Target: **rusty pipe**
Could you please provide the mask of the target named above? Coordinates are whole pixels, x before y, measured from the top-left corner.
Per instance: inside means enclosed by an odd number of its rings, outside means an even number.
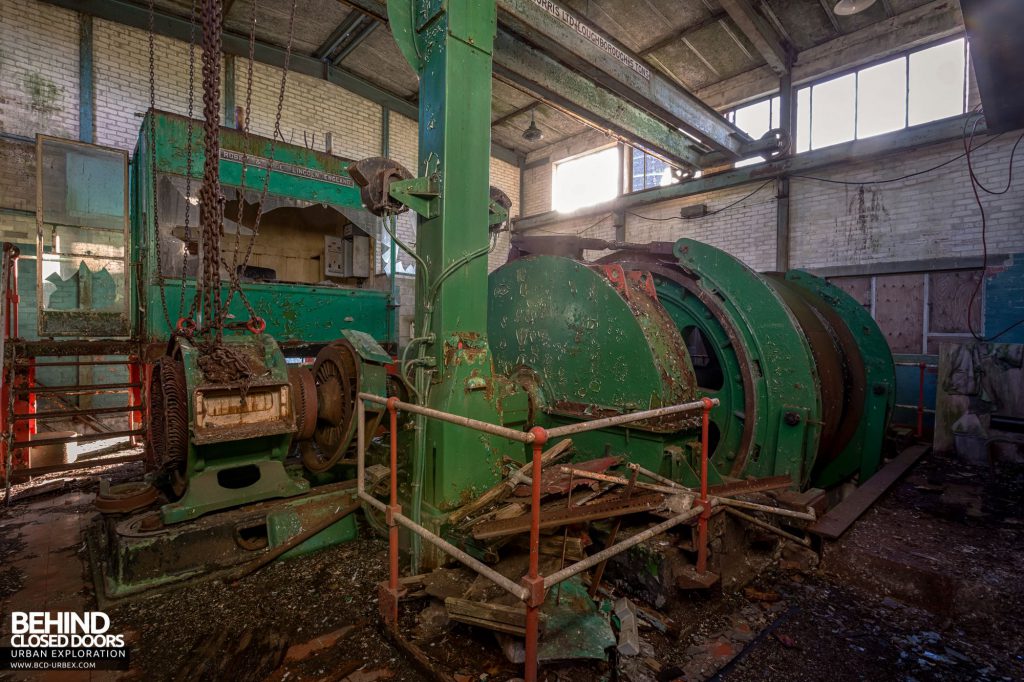
[[[703,511],[702,506],[696,506],[691,509],[603,550],[592,555],[544,578],[544,587],[547,589],[584,571],[639,544],[695,517]]]
[[[449,413],[396,400],[395,404],[398,409],[440,420],[516,441],[526,443],[532,443],[534,437],[532,433],[520,431],[461,416],[455,415]],[[387,405],[390,399],[362,392],[357,395],[363,400],[382,405]]]
[[[548,430],[548,437],[553,438],[600,429],[612,426],[685,412],[698,410],[704,407],[704,400],[710,400],[714,406],[719,404],[718,399],[703,399],[703,400],[637,412],[592,420],[558,427]]]
[[[803,546],[810,547],[811,541],[807,538],[801,538],[768,523],[733,508],[726,508],[725,512],[738,518],[748,522],[755,526],[776,534],[784,538],[795,542]]]

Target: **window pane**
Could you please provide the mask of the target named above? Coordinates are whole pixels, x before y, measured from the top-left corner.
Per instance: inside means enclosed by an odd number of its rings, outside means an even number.
[[[566,212],[612,199],[619,195],[617,186],[619,157],[617,147],[612,147],[601,151],[557,164],[555,169],[553,187],[553,205],[556,210]]]
[[[964,39],[957,40],[920,51],[909,55],[909,125],[915,125],[964,113],[964,82],[965,74]]]
[[[811,141],[811,147],[815,149],[851,140],[855,134],[855,74],[845,76],[813,86]]]
[[[906,83],[906,62],[904,57],[862,70],[858,73],[857,94],[857,137],[861,138],[902,129],[905,125],[906,109],[905,93]]]
[[[771,121],[769,100],[765,100],[735,109],[735,125],[756,140],[765,134],[770,127]]]
[[[810,147],[811,107],[811,91],[810,87],[805,87],[797,90],[796,105],[796,131],[795,148],[797,153],[808,151]]]
[[[774,96],[771,101],[771,128],[781,128],[781,101],[779,96]]]
[[[641,150],[633,148],[631,150],[631,191],[639,191],[645,189],[645,162],[647,154]]]

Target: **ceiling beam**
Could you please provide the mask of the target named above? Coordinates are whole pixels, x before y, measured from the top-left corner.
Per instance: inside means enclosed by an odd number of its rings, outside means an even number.
[[[828,0],[819,0],[822,9],[829,21],[834,31],[837,35],[841,35],[843,32],[839,25],[838,20],[833,10],[833,4]]]
[[[497,0],[499,32],[508,34],[514,42],[502,41],[507,47],[528,42],[575,71],[583,74],[590,83],[600,84],[675,129],[683,130],[703,144],[731,159],[739,159],[744,144],[749,142],[749,137],[689,92],[651,67],[642,58],[592,25],[583,17],[559,5],[533,0]],[[502,55],[499,47],[495,52],[495,60],[514,58],[515,55]]]
[[[332,32],[328,37],[313,53],[314,58],[323,60],[329,58],[338,48],[348,35],[350,35],[357,25],[364,19],[364,15],[356,11],[350,11]]]
[[[505,123],[514,118],[534,110],[543,102],[536,100],[529,104],[511,111],[499,117],[491,122],[491,126],[492,128]]]
[[[728,16],[725,12],[716,12],[696,24],[683,28],[657,40],[648,46],[643,48],[639,51],[639,55],[645,57],[657,51],[674,43],[682,41],[700,31],[710,26],[717,24],[723,20]]]
[[[365,26],[349,40],[343,46],[334,58],[333,61],[334,66],[338,66],[347,57],[375,31],[381,24],[373,19],[367,18]]]
[[[770,67],[776,74],[782,75],[788,72],[792,61],[792,49],[786,45],[769,23],[755,10],[748,0],[720,0],[720,4],[733,21],[748,38]]]
[[[520,85],[535,93],[547,103],[622,140],[626,141],[676,165],[702,168],[703,151],[694,140],[608,90],[595,86],[586,76],[576,73],[540,51],[517,40],[500,30],[496,36],[493,68],[495,74]]]

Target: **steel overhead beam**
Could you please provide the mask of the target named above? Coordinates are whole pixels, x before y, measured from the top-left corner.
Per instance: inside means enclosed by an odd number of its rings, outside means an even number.
[[[740,29],[744,33],[774,72],[780,75],[787,73],[791,62],[790,50],[783,44],[777,33],[768,23],[753,7],[748,0],[720,0],[720,4]]]
[[[715,12],[710,16],[698,23],[684,28],[656,41],[648,46],[641,49],[639,54],[644,57],[676,42],[680,42],[700,31],[710,26],[717,24],[729,15],[724,12]]]
[[[418,120],[418,108],[416,104],[377,86],[343,69],[327,64],[316,58],[293,51],[290,58],[290,71],[330,82],[413,120]],[[48,4],[148,32],[149,21],[148,8],[123,0],[42,0]],[[190,21],[179,16],[158,10],[153,16],[156,34],[188,43],[191,38]],[[274,67],[284,68],[285,49],[256,40],[254,47],[255,61]],[[223,53],[248,58],[249,37],[225,31],[223,35]],[[514,151],[497,145],[492,145],[491,155],[504,162],[517,165],[519,156]]]
[[[313,57],[322,60],[328,59],[360,21],[364,19],[365,15],[357,11],[351,11],[332,32],[328,37],[313,53]]]
[[[368,18],[365,26],[357,33],[345,44],[334,58],[332,63],[337,67],[347,57],[363,42],[380,26],[379,22]]]
[[[768,162],[706,176],[677,184],[624,195],[610,201],[570,213],[548,212],[518,219],[514,223],[513,232],[523,232],[559,223],[625,211],[656,203],[678,199],[755,182],[804,174],[838,164],[864,160],[962,138],[967,120],[973,120],[971,113],[865,139],[853,141]],[[983,122],[978,131],[981,135],[986,133]]]
[[[594,85],[588,78],[565,67],[541,52],[518,41],[507,33],[499,31],[496,37],[493,58],[493,68],[496,75],[521,84],[552,105],[597,126],[674,164],[702,168],[703,152],[693,140],[615,94]]]
[[[702,167],[705,159],[700,143],[622,96],[595,85],[592,78],[571,69],[499,27],[495,42],[493,61],[495,75],[523,86],[552,106],[595,126],[635,146],[676,165]],[[721,116],[690,96],[698,104],[703,116],[698,124],[722,133],[724,141],[737,150],[726,153],[727,158],[737,158],[742,144],[750,139]],[[377,0],[338,0],[371,16],[384,16],[387,8]],[[689,106],[683,101],[679,107]],[[504,0],[498,0],[499,9]],[[679,91],[673,83],[672,90]]]
[[[509,31],[522,40],[533,44],[549,55],[588,76],[589,80],[600,84],[665,122],[671,127],[681,129],[712,149],[731,159],[741,158],[743,144],[751,140],[746,134],[696,97],[651,67],[640,57],[593,27],[585,19],[549,0],[496,0],[499,11],[499,34]],[[506,61],[514,56],[500,54],[505,50],[496,47],[495,58],[504,57]],[[561,94],[565,95],[567,88],[561,87]]]
[[[837,19],[832,9],[832,4],[827,0],[818,0],[821,6],[823,11],[826,15],[834,31],[838,35],[840,35],[844,32],[841,29]]]

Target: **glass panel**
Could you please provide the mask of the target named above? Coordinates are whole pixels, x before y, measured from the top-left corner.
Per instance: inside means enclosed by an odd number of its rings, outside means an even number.
[[[769,129],[771,125],[771,106],[770,101],[766,99],[756,103],[735,109],[735,125],[756,140],[763,136]]]
[[[601,151],[557,164],[555,168],[553,184],[553,207],[560,212],[567,212],[613,199],[619,194],[617,183],[619,175],[619,156],[617,147],[612,147]]]
[[[814,85],[813,90],[811,137],[811,148],[815,149],[855,139],[855,94],[856,78],[854,73],[845,76]]]
[[[47,253],[43,257],[41,274],[42,282],[43,305],[46,311],[87,311],[91,313],[120,313],[125,307],[125,272],[123,259],[95,258],[61,254]]]
[[[909,106],[908,117],[909,125],[915,125],[964,113],[965,58],[963,38],[912,53],[909,58]]]
[[[125,336],[129,334],[126,260],[127,250],[126,175],[127,155],[122,152],[69,141],[39,137],[38,148],[40,161],[37,173],[41,199],[37,208],[36,251],[43,256],[36,274],[39,336]]]
[[[905,125],[906,115],[906,59],[900,58],[865,69],[858,72],[857,96],[857,137],[862,138],[902,129]]]
[[[779,96],[776,96],[771,99],[771,127],[774,129],[781,128],[781,102]]]
[[[795,148],[797,153],[808,151],[810,149],[811,129],[811,87],[805,87],[797,90],[796,105],[796,132]]]

